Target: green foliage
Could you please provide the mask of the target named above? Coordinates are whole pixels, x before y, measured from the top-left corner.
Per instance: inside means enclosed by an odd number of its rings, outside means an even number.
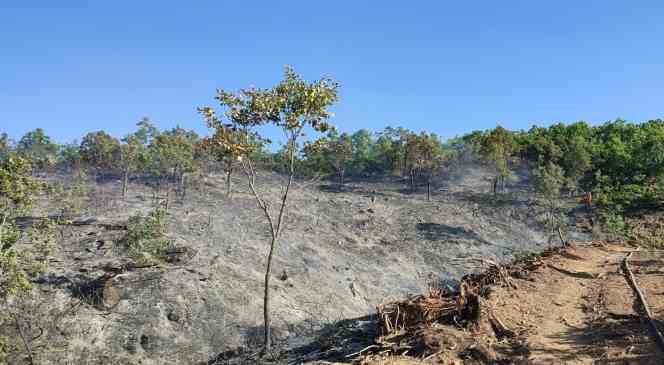
[[[119,159],[120,151],[120,144],[118,140],[103,131],[97,131],[86,134],[83,138],[80,145],[80,155],[83,162],[88,164],[91,167],[100,170],[109,170],[115,168]]]
[[[331,131],[328,135],[317,140],[311,143],[305,144],[303,151],[308,165],[314,169],[320,171],[330,167],[339,177],[339,181],[343,186],[345,173],[349,167],[350,163],[353,159],[353,143],[349,134],[343,133],[339,136],[335,131]]]
[[[130,217],[127,224],[127,234],[124,240],[125,246],[130,257],[140,264],[149,264],[158,263],[164,261],[166,252],[173,245],[166,235],[166,215],[164,210],[160,209],[156,209],[145,215],[137,214]]]
[[[628,227],[622,215],[616,213],[612,211],[607,210],[602,212],[600,216],[603,224],[606,229],[610,233],[620,236],[625,236],[628,232]]]
[[[82,158],[80,152],[80,145],[76,142],[61,145],[59,148],[57,160],[59,164],[66,167],[77,168],[83,163]]]
[[[171,130],[165,131],[154,137],[150,145],[151,160],[153,165],[153,169],[162,174],[166,175],[170,172],[175,176],[179,176],[187,172],[191,172],[194,167],[194,159],[198,137],[195,132],[178,127]]]
[[[27,133],[18,142],[16,150],[21,155],[31,161],[34,168],[39,169],[47,168],[55,163],[58,150],[58,146],[52,141],[50,137],[46,135],[43,129],[39,128]]]
[[[83,169],[76,170],[68,181],[64,183],[53,184],[48,186],[51,200],[56,203],[57,209],[56,214],[62,218],[81,214],[85,206],[90,189],[87,173]]]
[[[11,152],[0,160],[0,298],[23,294],[29,291],[31,287],[28,277],[31,274],[37,274],[43,271],[46,265],[48,256],[52,251],[55,240],[55,224],[47,220],[32,227],[27,236],[32,243],[31,249],[18,250],[15,245],[24,237],[24,233],[14,223],[15,218],[28,212],[33,203],[35,196],[42,185],[31,176],[32,167],[27,159]]]
[[[12,147],[12,142],[8,135],[8,134],[4,132],[0,134],[0,158],[4,158],[10,151]]]
[[[515,148],[514,138],[512,134],[501,126],[497,126],[481,139],[479,152],[483,159],[495,172],[494,189],[495,194],[497,191],[497,187],[499,182],[504,186],[505,180],[509,177],[510,171],[510,161]]]
[[[564,184],[565,180],[563,169],[559,166],[551,162],[546,163],[541,163],[533,172],[534,186],[541,206],[545,208],[543,219],[546,226],[553,230],[563,225],[565,217],[562,202],[560,198],[562,188]]]

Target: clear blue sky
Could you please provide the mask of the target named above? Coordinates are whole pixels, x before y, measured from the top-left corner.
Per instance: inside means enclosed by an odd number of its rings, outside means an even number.
[[[664,1],[327,1],[76,1],[15,1],[0,3],[0,129],[17,139],[28,130],[41,126],[60,143],[72,140],[91,130],[104,129],[117,136],[129,133],[142,116],[150,116],[163,129],[177,124],[206,133],[206,128],[194,108],[212,102],[216,87],[232,89],[248,86],[270,86],[280,78],[283,64],[291,64],[308,80],[327,74],[341,82],[341,101],[334,109],[340,130],[375,129],[398,124],[415,130],[428,129],[445,137],[501,124],[513,129],[561,121],[586,120],[594,124],[618,117],[638,121],[664,115]]]

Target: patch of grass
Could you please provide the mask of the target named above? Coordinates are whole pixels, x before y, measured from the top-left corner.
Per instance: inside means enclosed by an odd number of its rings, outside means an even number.
[[[166,235],[165,211],[162,209],[156,209],[145,215],[137,214],[130,217],[127,224],[127,234],[124,240],[125,247],[129,256],[135,261],[140,264],[151,264],[163,262],[165,260],[167,250],[172,247],[172,242]]]

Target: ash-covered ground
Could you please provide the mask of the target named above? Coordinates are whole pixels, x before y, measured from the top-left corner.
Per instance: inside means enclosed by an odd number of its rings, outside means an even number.
[[[224,175],[210,175],[188,190],[186,197],[171,204],[168,213],[168,235],[184,253],[173,262],[151,267],[133,267],[120,243],[124,234],[120,227],[131,214],[152,209],[151,189],[132,182],[126,200],[121,200],[119,180],[96,185],[93,199],[79,220],[89,219],[90,224],[68,227],[63,231],[62,244],[45,275],[38,279],[34,297],[21,303],[26,316],[34,316],[33,325],[47,330],[33,343],[36,361],[57,364],[204,364],[221,352],[239,347],[249,348],[259,342],[262,334],[262,285],[269,238],[268,225],[240,175],[234,178],[233,199],[226,198]],[[289,203],[286,224],[275,255],[272,283],[272,310],[276,336],[280,345],[294,347],[305,345],[321,327],[339,320],[362,317],[373,312],[379,303],[423,291],[431,281],[456,278],[480,267],[480,259],[505,260],[525,251],[538,251],[560,241],[541,224],[526,174],[519,174],[508,184],[506,192],[494,198],[490,192],[490,174],[479,167],[463,167],[435,183],[431,202],[426,200],[423,189],[413,193],[402,180],[354,180],[341,189],[329,182],[297,182]],[[258,185],[276,203],[280,176],[263,172]],[[568,230],[568,239],[585,239],[584,234]],[[38,352],[39,344],[55,350]],[[114,272],[113,280],[103,280]]]

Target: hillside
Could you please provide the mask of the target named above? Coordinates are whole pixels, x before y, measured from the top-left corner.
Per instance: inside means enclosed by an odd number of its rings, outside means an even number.
[[[63,245],[52,260],[47,274],[38,280],[36,299],[22,304],[33,326],[45,332],[31,345],[58,348],[62,351],[34,351],[41,361],[54,364],[77,363],[133,364],[205,363],[219,353],[238,348],[251,349],[261,341],[262,280],[268,238],[266,225],[241,179],[235,180],[233,199],[225,198],[223,176],[212,174],[194,184],[183,200],[172,203],[168,212],[168,235],[177,245],[169,263],[147,267],[133,266],[122,245],[123,226],[131,214],[152,209],[151,190],[141,184],[130,184],[127,200],[122,201],[119,180],[97,184],[85,213],[63,231]],[[342,190],[326,182],[297,182],[288,211],[287,225],[275,256],[273,308],[277,338],[280,348],[295,348],[311,342],[319,330],[339,320],[362,317],[373,312],[378,304],[423,291],[428,283],[454,279],[479,268],[480,258],[500,261],[528,251],[539,251],[559,242],[557,237],[543,233],[524,173],[509,184],[507,193],[491,200],[489,175],[477,166],[461,168],[436,183],[433,201],[427,202],[421,193],[411,193],[402,182],[351,181]],[[267,190],[278,175],[264,173],[259,181]],[[43,200],[36,215],[49,214],[49,201]],[[587,235],[570,231],[569,237],[582,240]]]

